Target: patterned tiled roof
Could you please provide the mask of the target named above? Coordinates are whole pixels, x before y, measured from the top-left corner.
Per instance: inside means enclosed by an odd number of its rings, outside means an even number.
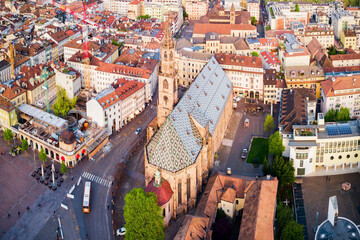
[[[159,130],[151,140],[147,146],[147,151],[149,163],[171,172],[176,172],[194,163],[202,147],[201,135],[195,125],[194,118],[204,129],[208,126],[210,134],[213,134],[223,110],[232,90],[232,84],[217,61],[212,57],[176,106]]]

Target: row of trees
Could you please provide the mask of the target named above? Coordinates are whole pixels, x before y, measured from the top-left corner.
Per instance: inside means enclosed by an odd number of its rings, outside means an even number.
[[[293,211],[290,207],[286,206],[281,202],[279,202],[277,206],[276,213],[276,219],[279,227],[280,239],[283,240],[303,240],[304,238],[303,230],[303,226],[299,224],[294,220],[294,216]]]

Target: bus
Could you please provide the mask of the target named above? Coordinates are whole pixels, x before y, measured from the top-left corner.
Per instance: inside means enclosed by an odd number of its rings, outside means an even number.
[[[91,187],[91,183],[90,181],[86,181],[85,184],[83,200],[83,212],[85,213],[89,213],[90,211],[90,201]]]

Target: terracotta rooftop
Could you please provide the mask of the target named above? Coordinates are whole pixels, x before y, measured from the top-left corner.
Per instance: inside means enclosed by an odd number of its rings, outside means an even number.
[[[160,187],[155,186],[154,184],[155,178],[153,178],[149,183],[147,187],[145,188],[145,192],[154,192],[157,197],[158,205],[161,206],[162,206],[169,201],[173,193],[173,192],[170,185],[167,180],[166,180],[162,178],[162,183]]]
[[[321,82],[321,86],[324,93],[326,97],[339,96],[346,95],[359,94],[360,90],[360,76],[342,76],[338,77],[334,77],[325,81]],[[350,92],[344,93],[335,92],[335,91],[344,90],[350,90],[348,89],[352,89],[355,90]]]
[[[264,86],[269,85],[276,85],[277,83],[276,70],[272,69],[265,69],[264,72],[265,70],[263,81]]]
[[[77,52],[73,55],[73,56],[68,59],[68,61],[73,62],[82,63],[83,61],[83,54],[79,51]],[[101,61],[97,58],[93,56],[93,55],[89,53],[90,65],[96,66],[100,66]]]
[[[98,71],[111,73],[123,75],[128,76],[143,78],[149,78],[153,70],[134,67],[109,63],[100,63],[100,66],[95,69],[96,70]]]
[[[314,89],[300,88],[295,88],[293,89],[289,89],[283,90],[281,98],[280,121],[279,126],[282,126],[282,132],[292,132],[292,125],[306,125],[307,123],[306,101],[306,97],[309,97],[309,101],[316,101],[316,98]]]
[[[245,201],[239,236],[238,239],[241,240],[245,239],[248,240],[270,240],[274,239],[274,234],[273,230],[274,226],[274,220],[276,204],[276,199],[278,184],[277,178],[269,180],[257,180],[253,182],[247,191]]]
[[[202,23],[195,23],[193,34],[205,34],[209,32],[214,32],[218,33],[222,35],[231,35],[231,31],[233,30],[250,31],[255,31],[256,27],[250,24],[222,24]]]
[[[232,65],[248,67],[257,68],[263,68],[261,58],[259,57],[239,56],[241,55],[226,54],[220,53],[219,54],[215,54],[215,57],[219,64],[224,65]]]
[[[353,54],[342,54],[334,55],[330,55],[330,59],[333,61],[351,60],[354,60],[359,59],[360,61],[360,53],[355,53]]]
[[[10,101],[15,98],[24,93],[25,93],[25,90],[17,86],[11,86],[9,87],[2,84],[0,84],[0,90],[4,90],[3,91],[0,95]]]
[[[1,96],[0,97],[0,109],[1,109],[5,111],[9,112],[15,108],[12,103],[8,100]]]
[[[206,217],[200,217],[188,215],[186,215],[181,227],[177,233],[174,239],[175,240],[194,240],[209,239],[209,234],[206,232],[208,231],[207,226],[209,219]]]

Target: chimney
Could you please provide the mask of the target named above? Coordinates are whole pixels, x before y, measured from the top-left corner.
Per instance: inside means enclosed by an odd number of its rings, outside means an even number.
[[[159,169],[157,172],[156,170],[155,177],[154,186],[159,187],[160,187],[161,183],[161,175]]]

